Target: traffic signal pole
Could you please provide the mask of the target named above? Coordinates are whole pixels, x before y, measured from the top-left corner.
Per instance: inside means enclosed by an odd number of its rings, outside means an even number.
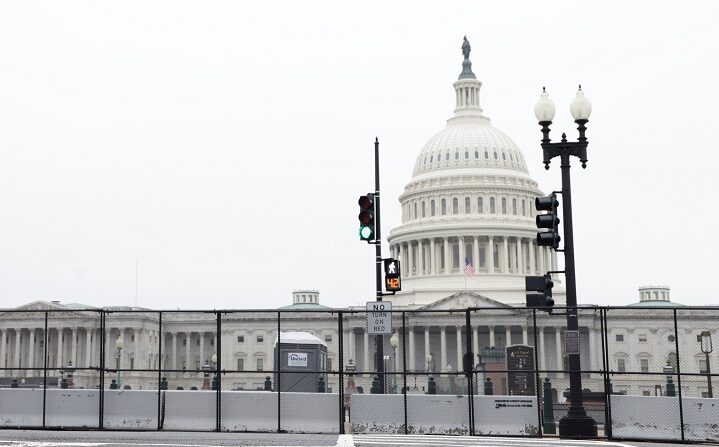
[[[380,203],[380,184],[379,161],[379,142],[377,137],[374,144],[375,148],[375,182],[374,201],[375,211],[374,215],[375,231],[376,268],[376,301],[383,301],[382,276],[382,271],[381,236]],[[375,361],[381,389],[383,394],[386,392],[385,384],[386,382],[384,372],[384,360],[383,335],[375,335],[376,355]]]

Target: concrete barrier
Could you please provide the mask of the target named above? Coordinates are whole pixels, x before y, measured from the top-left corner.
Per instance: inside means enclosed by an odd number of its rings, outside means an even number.
[[[537,434],[538,428],[536,397],[500,396],[474,396],[475,420],[475,430],[476,434],[511,435],[520,436]],[[409,433],[424,434],[469,434],[469,409],[467,396],[445,395],[407,395],[407,420]],[[351,428],[354,433],[404,433],[404,398],[402,394],[389,395],[353,394],[351,398]]]
[[[678,397],[654,396],[639,396],[611,395],[612,425],[612,435],[618,438],[668,440],[681,440],[681,427]],[[685,439],[690,440],[715,441],[719,440],[719,398],[682,398]]]
[[[0,389],[0,426],[7,427],[42,427],[42,390],[34,389],[9,389]]]
[[[158,426],[157,418],[158,398],[158,391],[140,390],[135,391],[129,390],[110,390],[105,392],[104,399],[104,427],[117,429],[156,430]],[[97,400],[95,410],[97,413]],[[97,394],[97,390],[93,391]]]

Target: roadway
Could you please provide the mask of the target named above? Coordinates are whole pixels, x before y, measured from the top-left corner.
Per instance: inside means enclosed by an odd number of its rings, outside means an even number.
[[[0,430],[0,447],[123,447],[138,446],[161,447],[209,447],[232,446],[259,447],[279,446],[288,447],[377,447],[381,446],[402,447],[556,447],[626,447],[630,446],[653,447],[664,447],[686,445],[682,444],[598,441],[579,441],[554,439],[452,436],[414,435],[310,435],[262,433],[171,432],[84,431],[14,430]]]

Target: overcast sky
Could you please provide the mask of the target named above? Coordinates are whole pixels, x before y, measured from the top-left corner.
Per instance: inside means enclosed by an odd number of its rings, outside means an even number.
[[[672,300],[687,304],[719,304],[716,292],[718,155],[719,2],[521,2],[221,2],[139,1],[35,2],[24,0],[0,3],[0,306],[17,306],[37,299],[98,305],[134,305],[138,262],[138,305],[156,308],[270,308],[290,303],[292,289],[316,288],[324,305],[347,306],[374,299],[374,249],[357,239],[357,197],[373,188],[373,140],[381,139],[383,234],[400,224],[399,196],[410,179],[415,159],[427,139],[445,126],[455,104],[452,84],[460,73],[462,35],[471,40],[473,69],[483,83],[482,102],[485,114],[521,147],[532,175],[545,192],[560,188],[559,165],[545,172],[533,107],[544,85],[558,106],[553,135],[577,135],[567,108],[580,82],[594,106],[588,127],[589,167],[572,171],[579,303],[625,304],[638,301],[637,287],[656,283],[672,287]]]

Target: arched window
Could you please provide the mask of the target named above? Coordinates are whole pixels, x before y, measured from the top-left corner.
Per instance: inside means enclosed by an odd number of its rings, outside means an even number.
[[[484,157],[485,159],[489,159],[489,156],[488,151],[485,150],[484,153]]]
[[[510,161],[514,161],[513,155],[510,151]]]
[[[480,197],[478,199],[478,213],[483,213],[483,199],[484,198]]]
[[[455,196],[452,201],[453,209],[453,214],[455,215],[459,213],[458,208],[458,200]]]
[[[506,198],[503,197],[501,200],[501,206],[502,214],[507,214],[507,205]]]
[[[452,270],[458,270],[460,265],[459,254],[459,244],[457,243],[453,243],[452,246]]]
[[[471,198],[467,197],[465,199],[465,213],[468,214],[471,212],[471,206],[470,199]]]
[[[430,163],[434,162],[433,161],[433,155],[431,155],[430,158]]]
[[[498,158],[497,152],[495,150],[494,155],[494,159],[497,160]]]
[[[479,267],[485,267],[486,263],[486,247],[483,243],[479,247]]]
[[[493,243],[491,248],[493,252],[494,266],[495,269],[499,269],[499,246],[500,245]]]
[[[522,199],[521,205],[522,207],[522,215],[525,216],[526,216],[526,203],[525,199]]]
[[[431,216],[435,216],[435,201],[432,199],[430,203],[430,210]]]
[[[512,209],[513,215],[517,215],[517,203],[516,198],[513,198],[512,201]]]
[[[505,162],[506,160],[506,153],[504,152],[502,152],[502,158]]]
[[[495,199],[496,198],[492,197],[490,199],[490,212],[491,214],[495,214],[496,213],[495,204]]]
[[[465,151],[465,159],[468,160],[469,158],[469,152],[467,151]]]
[[[426,217],[426,202],[424,201],[422,201],[421,206],[421,216],[422,218]]]
[[[455,150],[455,155],[454,159],[457,160],[459,159],[459,154],[458,149],[456,152]]]
[[[417,205],[416,201],[413,205],[414,213],[414,219],[417,219]]]
[[[475,150],[474,154],[474,158],[477,159],[479,159],[479,151],[477,150]]]
[[[449,151],[446,153],[445,160],[448,161],[449,161],[450,156]]]
[[[447,210],[446,199],[442,199],[441,202],[441,213],[442,215],[446,215],[447,214]]]

